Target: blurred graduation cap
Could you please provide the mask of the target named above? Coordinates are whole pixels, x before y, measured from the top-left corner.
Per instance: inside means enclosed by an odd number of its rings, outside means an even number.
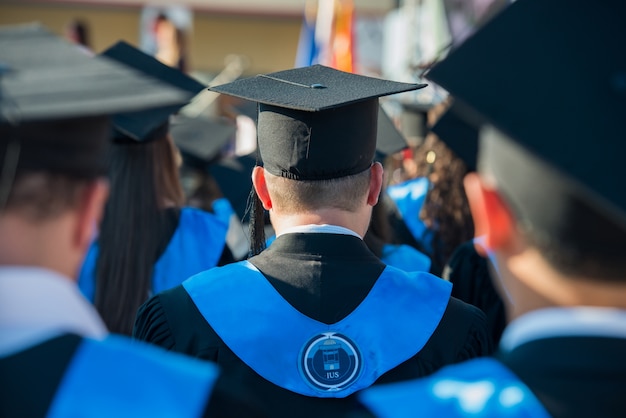
[[[14,176],[22,170],[41,170],[87,178],[103,174],[106,170],[105,150],[110,128],[109,114],[184,103],[185,95],[181,91],[104,58],[89,56],[77,47],[37,24],[0,27],[0,145],[0,160],[3,168],[14,167],[11,173],[3,172],[0,182],[0,209],[11,188]]]
[[[626,1],[605,1],[599,6],[580,0],[519,0],[505,9],[431,70],[427,76],[450,92],[456,99],[476,111],[501,133],[481,141],[479,168],[484,164],[497,174],[499,187],[508,192],[517,207],[535,222],[560,224],[563,216],[570,206],[568,196],[576,195],[621,224],[626,226],[626,191],[624,187],[626,143],[626,57],[623,51],[623,43],[626,38]],[[599,48],[604,52],[590,56],[589,52]]]
[[[437,135],[457,157],[462,159],[468,171],[476,171],[476,167],[478,152],[479,129],[466,121],[457,113],[454,103],[435,123],[430,130]]]
[[[347,73],[320,65],[308,66],[239,80],[219,86],[209,88],[214,91],[260,103],[257,126],[258,144],[261,159],[266,170],[275,175],[297,180],[319,180],[335,178],[356,174],[369,168],[374,158],[377,132],[378,97],[422,88],[426,85],[402,83]]]
[[[17,121],[45,120],[109,114],[124,111],[130,111],[158,106],[179,104],[184,102],[183,92],[165,85],[157,80],[145,77],[135,71],[105,59],[88,56],[76,46],[53,34],[40,24],[0,27],[0,118],[0,122]]]
[[[186,98],[185,103],[179,103],[173,106],[166,106],[142,111],[116,114],[113,121],[116,131],[115,140],[129,140],[143,142],[162,137],[167,131],[169,117],[206,87],[203,84],[182,72],[165,64],[125,42],[120,41],[103,52],[101,55],[134,69],[143,74],[175,87],[183,92]]]
[[[236,126],[234,123],[220,119],[211,119],[201,116],[191,118],[184,116],[177,116],[171,120],[170,133],[176,145],[180,150],[186,165],[203,171],[208,165],[217,160],[222,156],[222,152],[228,143],[235,138]]]
[[[227,157],[209,166],[209,170],[217,182],[224,196],[230,202],[238,217],[242,221],[247,222],[249,217],[246,212],[248,207],[248,200],[252,186],[252,182],[251,178],[253,169],[257,161],[255,152],[247,155],[234,157]]]
[[[401,102],[402,110],[400,114],[400,129],[403,134],[411,144],[413,146],[419,146],[424,140],[428,130],[428,126],[427,122],[428,118],[428,111],[432,108],[432,104],[428,104],[405,102]]]
[[[381,160],[388,156],[401,151],[408,147],[407,141],[402,134],[397,128],[382,106],[380,106],[378,113],[377,132],[376,155],[376,160]]]

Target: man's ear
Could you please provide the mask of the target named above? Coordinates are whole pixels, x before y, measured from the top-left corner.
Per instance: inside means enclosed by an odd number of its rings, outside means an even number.
[[[468,199],[475,229],[475,236],[481,239],[482,244],[486,246],[486,249],[493,250],[507,246],[511,241],[515,228],[515,218],[508,206],[496,190],[486,185],[477,173],[468,173],[464,180],[464,186]],[[484,257],[485,248],[478,246],[477,249]]]
[[[273,205],[269,194],[265,177],[265,172],[263,167],[257,166],[253,168],[252,177],[253,186],[265,210],[271,210]]]
[[[109,184],[107,180],[103,179],[98,179],[86,185],[81,192],[75,237],[75,243],[78,247],[86,249],[90,245],[96,234],[96,230],[101,222],[104,211],[104,207],[109,195]]]
[[[373,207],[378,203],[379,196],[382,188],[384,171],[382,166],[379,162],[375,162],[372,166],[370,170],[370,183],[367,201],[368,204]]]

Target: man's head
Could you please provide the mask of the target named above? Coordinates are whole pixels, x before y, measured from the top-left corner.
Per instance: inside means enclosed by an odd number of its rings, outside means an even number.
[[[156,105],[171,105],[182,101],[181,93],[105,60],[87,56],[73,45],[51,34],[43,28],[34,25],[0,28],[0,58],[2,71],[0,81],[0,264],[31,265],[52,269],[69,276],[73,276],[93,235],[108,193],[106,179],[106,150],[109,144],[111,128],[109,116],[119,111],[132,111]]]
[[[548,0],[520,0],[509,7],[430,72],[429,78],[446,88],[460,105],[457,112],[468,121],[484,124],[480,137],[479,174],[467,176],[466,187],[476,224],[476,230],[498,261],[498,268],[513,303],[512,314],[547,305],[590,305],[623,306],[626,293],[626,264],[620,255],[626,247],[626,193],[623,185],[626,126],[626,56],[618,52],[625,33],[626,6],[623,2],[606,0],[593,7],[582,1]],[[593,45],[602,45],[606,52],[592,62],[585,54]]]
[[[270,209],[275,194],[280,209],[288,208],[291,213],[309,211],[353,209],[371,201],[364,179],[372,179],[375,185],[380,174],[382,182],[382,167],[378,164],[373,164],[376,150],[379,97],[424,87],[420,85],[400,83],[347,73],[319,65],[289,70],[240,80],[223,86],[211,88],[218,92],[254,101],[259,102],[258,127],[258,149],[264,170],[256,169],[253,178],[256,191],[266,209]],[[348,189],[359,184],[363,192],[353,205],[346,194],[339,195],[336,188]],[[358,196],[360,189],[350,190],[350,196]],[[269,192],[266,199],[264,195],[265,184]],[[287,190],[278,192],[283,185]],[[289,201],[297,197],[297,202]]]

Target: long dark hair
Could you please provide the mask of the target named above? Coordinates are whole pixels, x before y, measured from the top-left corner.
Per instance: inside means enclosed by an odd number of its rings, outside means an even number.
[[[110,148],[109,171],[111,186],[111,194],[107,203],[99,237],[99,255],[96,266],[96,287],[94,304],[111,332],[131,335],[137,309],[149,297],[154,264],[158,257],[165,219],[162,212],[165,206],[182,207],[183,195],[176,165],[173,143],[168,135],[147,143],[134,143],[130,142],[116,143]]]

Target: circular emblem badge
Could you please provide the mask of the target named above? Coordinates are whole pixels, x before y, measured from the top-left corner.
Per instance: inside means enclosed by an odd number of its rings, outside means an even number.
[[[356,345],[344,335],[332,332],[316,335],[306,343],[301,352],[299,362],[301,373],[305,381],[315,389],[325,392],[342,390],[354,383],[359,376],[362,368],[362,357]]]

